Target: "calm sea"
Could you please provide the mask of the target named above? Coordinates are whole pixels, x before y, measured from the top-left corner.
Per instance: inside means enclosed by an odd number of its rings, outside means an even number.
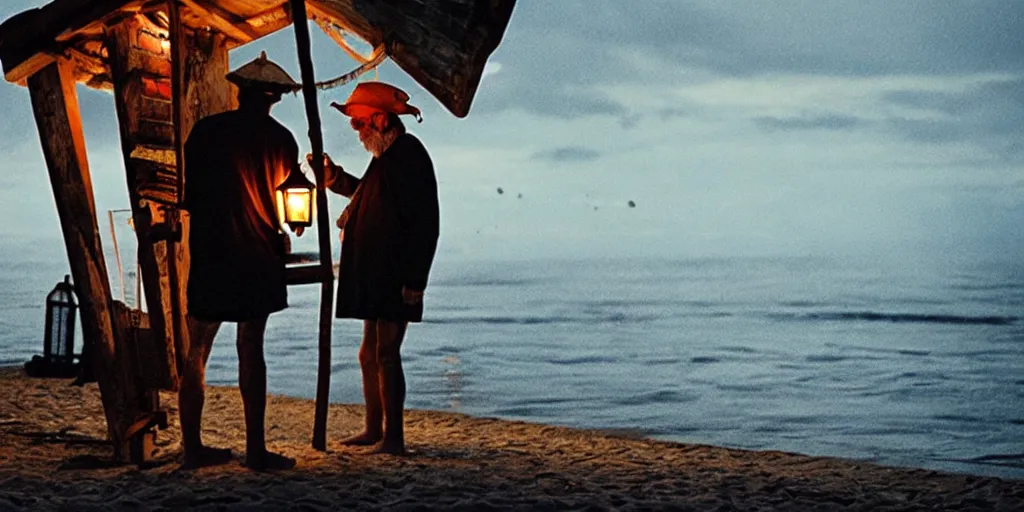
[[[601,260],[510,262],[457,261],[440,258],[428,289],[426,322],[411,327],[404,350],[409,387],[408,406],[571,426],[604,429],[671,440],[762,450],[780,450],[1003,477],[1024,478],[1024,262],[887,265],[877,261],[824,258],[740,258]],[[0,249],[0,364],[19,364],[41,351],[44,296],[67,271],[60,242],[34,243],[7,239]],[[272,317],[268,330],[267,350],[270,391],[309,399],[315,394],[317,286],[290,289],[291,308]],[[361,327],[357,321],[334,321],[332,402],[361,402],[356,355]],[[227,325],[218,338],[208,372],[211,383],[233,385],[237,379],[232,327]]]

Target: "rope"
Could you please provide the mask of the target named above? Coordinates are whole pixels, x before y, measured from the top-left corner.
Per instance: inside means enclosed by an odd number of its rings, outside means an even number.
[[[314,16],[314,20],[318,27],[336,43],[354,60],[360,63],[359,67],[350,72],[333,79],[316,83],[317,90],[327,90],[339,87],[351,82],[366,73],[377,68],[387,56],[384,45],[376,47],[370,57],[365,57],[353,49],[344,38],[344,34],[349,31],[339,26],[330,20]]]
[[[343,27],[338,26],[331,20],[314,16],[314,20],[318,27],[329,37],[333,40],[354,60],[362,64],[364,64],[370,60],[363,56],[352,48],[344,38],[346,31]]]
[[[374,70],[386,59],[387,55],[382,46],[378,47],[374,52],[370,59],[352,71],[330,80],[319,82],[315,85],[318,90],[327,90],[339,87],[351,82],[367,72]]]

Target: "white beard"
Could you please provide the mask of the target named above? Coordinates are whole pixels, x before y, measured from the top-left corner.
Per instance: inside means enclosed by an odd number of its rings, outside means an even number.
[[[386,132],[381,132],[371,128],[364,139],[361,135],[360,139],[365,149],[376,158],[379,158],[390,146],[398,136],[397,130],[390,130]]]

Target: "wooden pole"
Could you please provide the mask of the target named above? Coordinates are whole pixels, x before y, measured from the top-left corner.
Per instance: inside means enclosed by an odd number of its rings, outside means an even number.
[[[326,451],[326,429],[328,410],[331,363],[331,336],[333,301],[333,273],[327,202],[323,161],[323,141],[314,70],[312,62],[307,14],[305,0],[290,0],[295,31],[298,56],[311,143],[312,163],[318,190],[317,199],[317,224],[322,276],[321,301],[319,324],[319,354],[317,388],[312,446],[317,450]]]
[[[121,301],[126,303],[126,294],[124,274],[115,227],[114,214],[114,210],[108,210],[108,215],[112,242],[118,273],[121,292]]]
[[[190,349],[190,339],[182,307],[184,291],[187,287],[187,275],[183,281],[179,271],[179,259],[183,256],[178,252],[184,248],[178,245],[188,243],[180,238],[185,233],[179,209],[184,203],[185,178],[184,167],[184,141],[183,102],[187,96],[183,76],[183,46],[185,42],[180,15],[180,11],[177,0],[168,0],[168,9],[170,30],[172,83],[172,108],[176,173],[176,206],[167,209],[166,223],[178,233],[178,237],[172,236],[167,240],[167,260],[173,340],[177,361],[183,361]]]
[[[185,98],[185,88],[183,82],[183,68],[181,60],[183,55],[182,47],[184,43],[179,8],[177,0],[168,0],[169,26],[169,37],[171,45],[172,101],[172,112],[174,128],[174,138],[175,160],[177,176],[176,184],[177,188],[176,195],[178,205],[183,204],[184,194],[184,162],[183,157],[184,149],[182,103]]]
[[[133,419],[134,410],[131,385],[124,378],[124,363],[120,359],[113,321],[111,292],[99,234],[99,230],[72,65],[61,58],[28,78],[28,86],[45,159],[49,173],[76,291],[80,301],[83,333],[100,390],[110,440],[114,447],[114,459],[123,459],[127,454],[127,445],[124,436],[127,426]]]

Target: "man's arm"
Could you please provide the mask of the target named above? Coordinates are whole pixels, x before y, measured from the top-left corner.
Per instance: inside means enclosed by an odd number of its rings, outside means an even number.
[[[394,164],[397,168],[390,175],[394,180],[397,193],[399,218],[405,239],[403,245],[403,283],[406,289],[416,292],[425,290],[436,249],[439,236],[439,208],[437,184],[431,160],[423,147],[417,143],[409,147]]]
[[[340,195],[351,198],[360,182],[360,179],[345,172],[342,167],[330,160],[329,156],[325,152],[324,157],[325,180],[327,188],[332,191]]]

